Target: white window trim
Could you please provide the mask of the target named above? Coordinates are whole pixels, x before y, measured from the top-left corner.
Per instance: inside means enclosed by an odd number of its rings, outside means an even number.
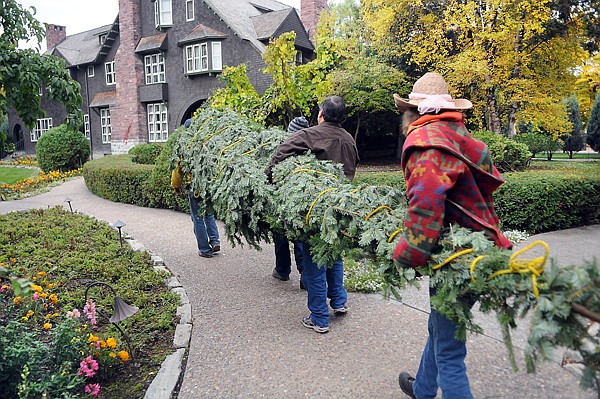
[[[87,69],[87,73],[88,77],[94,77],[95,75],[95,70],[94,65],[89,65]]]
[[[165,68],[164,55],[161,53],[156,53],[154,54],[146,55],[144,58],[145,84],[166,83],[166,72]]]
[[[186,9],[185,7],[186,15],[186,21],[194,21],[195,17],[194,0],[186,0]]]
[[[84,134],[87,139],[89,139],[91,138],[90,122],[89,114],[84,114]]]
[[[172,5],[172,0],[155,0],[154,8],[155,14],[155,26],[157,30],[164,27],[169,27],[173,26]]]
[[[107,144],[111,143],[112,137],[111,119],[110,112],[109,108],[101,108],[100,113],[101,119],[100,117],[102,136],[102,143]]]
[[[109,85],[115,85],[116,83],[115,61],[105,62],[105,76],[106,84]]]
[[[168,138],[168,114],[167,105],[164,103],[149,103],[147,106],[148,137],[148,142],[166,142]]]
[[[222,69],[222,53],[221,48],[222,50],[221,41],[211,42],[211,52],[212,66],[211,70],[216,71],[221,71]]]
[[[183,55],[186,74],[196,74],[208,72],[221,72],[223,67],[222,54],[222,45],[220,41],[216,41],[214,42],[206,42],[191,44],[184,47]]]
[[[53,123],[52,118],[42,118],[36,120],[36,126],[31,130],[30,135],[31,142],[37,142],[40,137],[47,131],[53,127]]]

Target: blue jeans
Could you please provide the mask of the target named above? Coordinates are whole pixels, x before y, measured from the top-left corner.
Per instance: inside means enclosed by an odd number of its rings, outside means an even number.
[[[193,222],[194,232],[197,242],[198,250],[205,255],[212,255],[212,251],[211,247],[220,243],[218,229],[213,215],[199,216],[199,199],[194,197],[194,193],[189,190],[189,200],[191,217]]]
[[[454,337],[456,330],[456,325],[431,307],[428,325],[429,336],[421,358],[420,365],[413,386],[413,392],[418,399],[435,399],[439,387],[442,391],[442,399],[473,399],[464,361],[467,354],[466,344]],[[435,289],[430,288],[430,297],[435,294]]]
[[[347,293],[343,285],[343,263],[341,259],[337,260],[332,267],[318,266],[313,260],[311,251],[311,247],[307,242],[302,242],[301,244],[304,261],[304,269],[301,276],[304,285],[308,293],[308,307],[311,312],[310,317],[314,324],[323,327],[329,326],[329,309],[327,303],[327,298],[330,298],[330,306],[335,309],[344,307],[347,300]]]
[[[275,269],[280,276],[285,277],[289,277],[291,270],[291,259],[289,246],[289,242],[285,236],[272,232],[275,250]],[[299,241],[294,244],[294,256],[297,269],[300,274],[303,272],[303,262],[302,245]]]

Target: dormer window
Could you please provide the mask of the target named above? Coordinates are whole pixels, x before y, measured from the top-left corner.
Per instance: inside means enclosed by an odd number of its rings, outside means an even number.
[[[99,36],[99,41],[101,45],[105,43],[108,35],[106,34],[102,34],[100,35]]]
[[[171,27],[173,25],[172,10],[172,5],[171,0],[154,0],[155,18],[155,28],[159,29],[167,27]]]
[[[184,47],[184,59],[185,71],[187,75],[209,72],[220,72],[222,69],[222,60],[221,41],[215,41],[213,42],[206,42],[188,45]]]

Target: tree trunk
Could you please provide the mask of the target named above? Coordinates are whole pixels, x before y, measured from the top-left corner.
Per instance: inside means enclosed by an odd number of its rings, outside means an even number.
[[[360,110],[357,114],[357,123],[355,131],[354,138],[355,143],[356,143],[358,134],[359,134],[361,118],[361,115]]]
[[[510,109],[508,117],[508,127],[507,136],[510,138],[514,138],[516,135],[516,117],[517,111],[519,107],[517,103],[513,103],[510,108]]]
[[[495,90],[494,86],[487,89],[487,101],[488,115],[487,128],[488,130],[497,134],[501,134],[501,122],[500,120]]]

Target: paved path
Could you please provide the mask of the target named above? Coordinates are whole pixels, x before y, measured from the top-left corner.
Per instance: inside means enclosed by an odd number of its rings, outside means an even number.
[[[271,277],[274,260],[272,246],[267,244],[262,252],[223,243],[221,253],[211,259],[198,258],[189,215],[175,211],[145,208],[112,202],[99,198],[88,191],[81,177],[54,188],[48,193],[18,201],[0,202],[0,213],[58,205],[66,206],[65,197],[71,197],[73,209],[111,223],[119,219],[127,223],[123,230],[162,259],[183,284],[193,308],[194,325],[187,364],[179,395],[181,399],[222,398],[405,398],[397,385],[397,377],[400,370],[416,371],[421,351],[425,343],[428,300],[424,289],[403,292],[404,303],[381,300],[379,296],[349,293],[350,312],[346,317],[333,319],[330,334],[319,335],[303,327],[299,321],[307,313],[305,292],[299,289],[298,276],[293,274],[290,281],[282,282]],[[596,398],[595,392],[580,390],[577,379],[556,362],[545,363],[534,376],[511,370],[494,318],[480,316],[486,334],[469,336],[467,365],[475,398]],[[553,257],[578,263],[583,259],[600,258],[600,225],[541,235],[551,245]],[[516,333],[516,345],[523,349],[525,333]]]

